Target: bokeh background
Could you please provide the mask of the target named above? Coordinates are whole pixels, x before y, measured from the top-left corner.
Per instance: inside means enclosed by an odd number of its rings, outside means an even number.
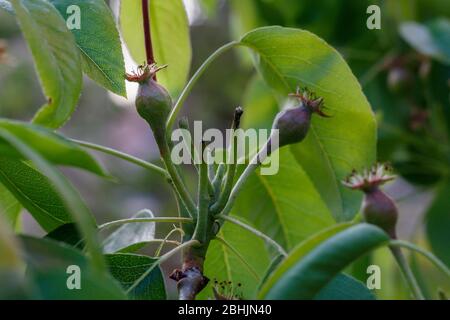
[[[258,26],[275,25],[302,28],[317,34],[337,49],[343,56],[357,77],[376,114],[379,124],[379,138],[378,153],[379,161],[390,161],[401,178],[387,187],[387,191],[397,200],[400,208],[399,237],[411,240],[432,250],[450,266],[450,134],[450,67],[450,0],[396,0],[374,1],[357,0],[347,1],[325,0],[184,0],[190,24],[193,53],[192,70],[196,69],[216,48]],[[229,126],[234,108],[241,104],[247,112],[255,113],[251,122],[244,119],[244,127],[269,127],[278,107],[270,91],[254,72],[248,52],[238,49],[224,55],[218,63],[214,63],[200,80],[189,98],[183,112],[192,120],[203,120],[204,126],[224,129]],[[79,106],[72,119],[61,131],[67,136],[112,147],[153,162],[159,162],[156,145],[144,121],[137,116],[132,102],[136,88],[130,84],[128,88],[128,100],[113,95],[86,78]],[[157,215],[173,215],[176,209],[172,193],[161,177],[117,159],[97,154],[104,165],[117,178],[116,182],[103,180],[80,171],[64,169],[81,193],[100,223],[130,216],[144,208],[149,208]],[[0,117],[29,120],[44,100],[28,49],[14,18],[0,10]],[[407,298],[407,291],[386,250],[378,250],[369,259],[383,267],[382,289],[377,292],[380,298]],[[409,257],[428,297],[437,297],[430,288],[441,287],[449,293],[450,287],[430,265],[419,258]],[[381,30],[369,30],[366,26],[367,6],[375,3],[381,7]],[[23,232],[38,235],[45,234],[27,213],[23,211],[20,228]],[[128,72],[137,66],[125,51]],[[365,269],[352,271],[359,278],[366,278]],[[117,12],[117,1],[110,1],[112,11]],[[162,234],[167,230],[157,229]]]

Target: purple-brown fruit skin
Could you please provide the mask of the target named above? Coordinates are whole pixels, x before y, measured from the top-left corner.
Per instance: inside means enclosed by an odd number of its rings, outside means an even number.
[[[308,132],[310,125],[312,112],[309,108],[302,106],[295,108],[291,109],[287,109],[279,113],[274,120],[273,129],[279,129],[279,147],[295,143],[301,142],[306,136]]]
[[[398,217],[398,211],[396,206],[393,200],[377,187],[370,190],[366,190],[363,204],[362,209],[362,213],[365,221],[371,224],[373,224],[379,227],[388,233],[389,236],[394,239],[396,238],[396,231],[395,229]]]
[[[172,100],[166,89],[150,78],[139,84],[136,100],[136,105],[137,111],[141,117],[147,121],[151,128],[159,145],[165,141],[166,126],[166,122],[170,114],[172,106]]]

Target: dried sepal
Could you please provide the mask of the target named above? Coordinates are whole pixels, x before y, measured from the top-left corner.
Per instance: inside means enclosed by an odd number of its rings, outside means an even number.
[[[126,80],[130,81],[131,82],[136,82],[140,83],[144,82],[150,78],[153,78],[157,72],[167,67],[167,65],[159,66],[156,65],[158,64],[152,64],[150,65],[144,64],[138,66],[136,71],[132,71],[129,75],[128,72],[125,76]]]
[[[396,178],[396,176],[392,174],[392,167],[388,164],[377,163],[370,170],[364,169],[360,174],[355,170],[344,180],[342,182],[343,185],[351,189],[357,190],[368,191]]]
[[[316,94],[305,87],[303,88],[297,87],[297,89],[295,93],[293,93],[289,94],[289,96],[297,98],[301,101],[304,106],[314,113],[315,113],[323,117],[329,117],[331,116],[323,112],[324,108],[325,110],[324,99],[321,97],[317,97]]]

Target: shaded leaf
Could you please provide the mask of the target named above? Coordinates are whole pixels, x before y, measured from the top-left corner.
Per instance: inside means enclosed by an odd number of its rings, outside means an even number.
[[[186,82],[189,74],[191,59],[191,48],[188,21],[182,0],[151,0],[149,4],[152,44],[156,63],[163,65],[167,64],[169,67],[161,71],[157,75],[158,81],[169,90],[170,94],[174,97],[180,93]],[[120,11],[120,23],[122,35],[131,55],[137,64],[141,64],[146,61],[145,53],[142,14],[142,6],[141,1],[122,1]]]
[[[46,238],[50,239],[55,241],[62,242],[78,249],[82,249],[84,246],[84,241],[83,241],[75,223],[68,223],[59,227],[48,233],[45,237]]]
[[[449,248],[450,240],[450,185],[448,182],[439,189],[435,199],[433,202],[426,215],[426,233],[433,251],[446,265],[450,267],[450,252]]]
[[[103,245],[103,250],[105,253],[126,252],[136,251],[146,244],[146,241],[150,241],[154,239],[155,233],[155,222],[140,222],[138,223],[130,223],[122,225],[104,240]],[[135,218],[153,218],[154,216],[150,210],[142,210],[132,217]]]
[[[24,35],[31,50],[42,85],[44,92],[48,99],[47,104],[43,106],[34,118],[33,122],[52,128],[59,128],[68,120],[75,109],[80,94],[82,83],[82,77],[80,59],[74,38],[67,28],[64,20],[56,9],[46,1],[22,0],[10,0]]]
[[[124,293],[114,279],[107,274],[97,272],[92,266],[90,261],[79,251],[69,246],[47,239],[41,239],[25,236],[20,237],[25,253],[25,258],[28,264],[28,273],[34,284],[37,289],[35,294],[41,299],[57,300],[88,299],[102,300],[103,299],[125,299],[126,297]],[[81,274],[81,290],[69,290],[67,286],[68,277],[72,274],[67,272],[69,266],[76,266],[80,268]]]
[[[314,298],[316,300],[376,300],[374,294],[361,282],[352,277],[342,273],[340,273],[324,287],[320,291]]]
[[[54,187],[47,178],[38,171],[25,162],[3,157],[0,157],[0,181],[34,218],[44,230],[51,231],[62,225],[73,221],[59,194],[56,192]]]
[[[295,251],[303,251],[303,257],[299,260],[294,260],[289,257],[279,266],[260,293],[260,296],[266,299],[312,299],[343,269],[350,263],[364,254],[389,242],[389,237],[380,228],[367,224],[363,223],[348,228],[326,239],[311,250],[306,250],[300,245]],[[287,270],[280,275],[278,271],[283,268]],[[299,253],[294,251],[290,256],[298,254]]]
[[[53,132],[43,127],[19,121],[0,119],[0,128],[6,130],[18,138],[24,141],[46,159],[55,164],[75,167],[83,169],[102,176],[106,176],[107,174],[97,161],[87,152],[76,144],[68,140],[59,134]],[[10,157],[22,159],[24,158],[14,147],[2,139],[0,139],[0,154]]]
[[[241,44],[250,48],[255,54],[255,64],[269,86],[275,89],[284,97],[289,93],[294,92],[297,86],[305,86],[325,100],[326,110],[332,117],[328,118],[313,117],[311,130],[303,142],[292,147],[291,150],[310,178],[337,221],[351,220],[359,208],[361,201],[361,195],[345,189],[340,182],[351,170],[371,166],[375,159],[376,141],[376,125],[374,116],[357,80],[339,53],[317,36],[303,30],[279,27],[263,27],[250,32],[241,39]]]
[[[126,96],[125,83],[125,68],[119,34],[116,28],[115,22],[111,12],[104,0],[49,0],[56,8],[65,19],[69,18],[73,13],[67,9],[74,4],[80,8],[81,22],[81,29],[73,29],[70,31],[74,34],[76,43],[80,53],[83,71],[92,79],[100,84],[107,89],[119,95]]]
[[[92,260],[92,264],[98,272],[102,272],[106,270],[106,266],[103,257],[100,246],[97,241],[96,224],[94,219],[91,213],[78,193],[74,188],[60,172],[54,168],[41,156],[21,140],[3,129],[0,129],[0,137],[16,148],[17,151],[32,162],[48,179],[53,185],[55,189],[61,197],[64,205],[70,213],[70,215],[77,224],[86,242],[86,250],[89,254]],[[54,220],[50,222],[55,222]]]
[[[157,261],[157,259],[142,255],[120,253],[116,254],[109,254],[105,256],[111,273],[114,278],[119,281],[124,289],[128,288],[146,272],[151,265]],[[129,298],[139,300],[163,300],[167,299],[164,281],[162,273],[159,267],[155,267],[129,294]]]

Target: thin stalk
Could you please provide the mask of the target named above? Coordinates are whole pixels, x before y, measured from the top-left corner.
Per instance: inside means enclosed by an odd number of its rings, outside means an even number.
[[[173,184],[182,202],[183,202],[191,217],[192,218],[197,215],[197,209],[184,183],[181,178],[177,169],[171,159],[170,153],[170,149],[167,143],[162,144],[163,151],[162,149],[160,153]]]
[[[407,262],[400,248],[396,247],[391,247],[390,245],[390,249],[393,255],[396,260],[399,267],[404,277],[408,284],[415,299],[419,300],[423,300],[425,299],[423,294],[414,275]]]
[[[174,255],[179,252],[188,247],[201,244],[196,240],[190,240],[173,249],[163,255],[153,264],[126,290],[126,294],[128,294],[139,285],[140,282],[144,279],[158,266],[162,263],[166,261]]]
[[[171,113],[167,122],[167,131],[170,132],[175,122],[176,118],[189,94],[198,80],[211,63],[217,59],[221,55],[225,52],[234,47],[240,44],[238,43],[240,42],[235,41],[228,43],[223,46],[219,48],[205,60],[189,81],[183,90],[174,107]]]
[[[245,183],[250,176],[260,165],[264,161],[267,154],[268,146],[267,142],[262,149],[254,156],[244,171],[240,176],[233,188],[231,192],[227,202],[224,208],[220,213],[222,215],[228,215],[231,210],[238,195]]]
[[[164,169],[158,166],[138,158],[133,156],[111,148],[88,142],[72,139],[68,139],[73,142],[83,147],[102,152],[103,153],[108,154],[129,162],[135,164],[148,170],[156,172],[161,175],[167,178],[169,177],[168,172]]]
[[[101,230],[107,229],[113,227],[119,226],[124,224],[133,223],[157,222],[172,223],[192,223],[193,219],[189,218],[179,217],[155,217],[151,218],[136,218],[122,219],[108,222],[98,226],[98,229]]]
[[[158,248],[155,253],[155,257],[159,257],[160,254],[165,244],[165,243],[169,243],[172,241],[168,239],[171,237],[170,236],[176,232],[179,232],[181,236],[181,238],[183,238],[185,233],[184,233],[183,229],[176,227],[173,229],[167,234]]]
[[[214,218],[222,219],[229,222],[241,227],[242,228],[248,231],[261,238],[276,249],[280,254],[286,257],[288,255],[281,245],[277,243],[277,242],[267,235],[249,225],[238,220],[230,216],[220,215],[218,215]]]
[[[203,158],[199,167],[199,178],[198,201],[198,212],[197,223],[193,238],[199,241],[203,244],[206,244],[208,241],[208,227],[210,218],[209,215],[209,207],[210,197],[208,187],[209,183],[208,174],[208,165]],[[204,142],[202,149],[204,152],[205,146]]]
[[[146,55],[146,61],[148,65],[151,65],[155,63],[153,52],[151,35],[151,31],[149,13],[149,1],[151,0],[142,0],[142,8],[143,26],[144,36]],[[153,77],[153,78],[156,82],[156,72]]]
[[[391,240],[390,243],[391,246],[403,247],[419,253],[425,257],[431,262],[448,277],[450,278],[450,269],[440,260],[434,255],[432,253],[425,250],[409,242],[400,240]]]
[[[215,238],[214,239],[219,241],[220,242],[233,252],[240,261],[245,265],[248,270],[254,277],[257,281],[260,281],[260,277],[259,276],[255,270],[246,260],[240,253],[240,252],[224,239],[223,238],[219,236],[215,236]]]

